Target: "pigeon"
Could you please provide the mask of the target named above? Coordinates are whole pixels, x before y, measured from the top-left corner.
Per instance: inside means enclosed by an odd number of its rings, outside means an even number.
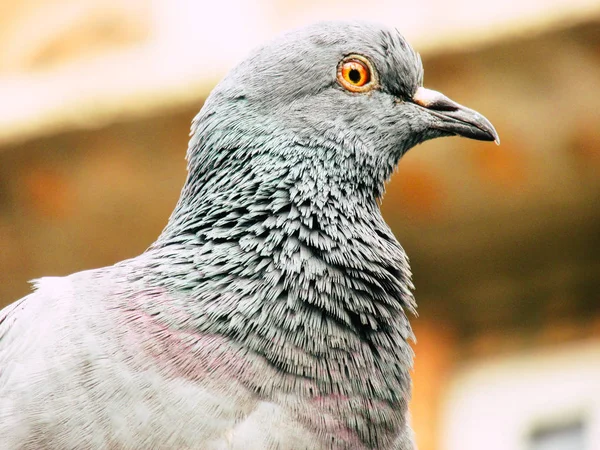
[[[158,239],[143,254],[108,267],[34,281],[34,292],[0,311],[0,449],[235,449],[240,450],[413,449],[415,445],[409,417],[413,335],[408,318],[416,309],[408,257],[379,212],[385,186],[403,154],[416,145],[436,137],[455,136],[498,142],[498,135],[487,118],[424,86],[422,60],[397,30],[382,25],[360,22],[323,22],[285,33],[259,48],[226,75],[208,97],[193,122],[187,155],[188,175],[174,210]]]

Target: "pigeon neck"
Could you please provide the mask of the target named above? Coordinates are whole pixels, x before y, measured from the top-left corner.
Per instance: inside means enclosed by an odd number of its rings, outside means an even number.
[[[408,262],[401,247],[381,216],[375,197],[348,174],[346,170],[325,160],[298,158],[303,149],[290,149],[288,158],[256,154],[249,160],[232,157],[239,149],[224,150],[228,165],[210,162],[210,170],[195,170],[193,164],[179,203],[166,229],[150,250],[152,271],[158,272],[158,282],[186,295],[190,315],[178,327],[225,336],[289,375],[313,378],[333,389],[332,371],[344,370],[342,377],[358,379],[376,377],[391,401],[408,390],[408,372],[413,362],[408,342],[413,336],[404,310],[414,310]],[[326,154],[326,149],[312,149],[313,154]],[[382,374],[381,367],[389,367],[390,373]]]

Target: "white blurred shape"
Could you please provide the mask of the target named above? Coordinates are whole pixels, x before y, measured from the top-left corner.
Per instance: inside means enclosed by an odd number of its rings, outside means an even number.
[[[536,430],[580,422],[585,423],[584,447],[573,447],[577,450],[595,450],[600,448],[600,342],[592,342],[545,351],[491,360],[479,361],[465,368],[456,375],[449,390],[442,416],[442,450],[568,450],[577,442],[574,436],[562,436],[565,447],[543,447],[551,445],[551,440],[545,443],[541,440],[538,447],[531,447],[536,443],[530,439]]]

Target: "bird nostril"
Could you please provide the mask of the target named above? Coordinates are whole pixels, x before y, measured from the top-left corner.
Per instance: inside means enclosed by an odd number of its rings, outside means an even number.
[[[458,105],[452,101],[446,98],[443,99],[435,100],[428,105],[428,108],[432,110],[451,112],[451,111],[455,111],[458,109]]]

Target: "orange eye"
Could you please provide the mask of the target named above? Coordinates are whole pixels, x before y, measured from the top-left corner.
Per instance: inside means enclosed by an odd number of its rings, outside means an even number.
[[[353,55],[342,60],[338,68],[337,78],[341,85],[346,89],[352,92],[366,92],[374,87],[372,71],[369,62],[364,58],[357,55]]]

